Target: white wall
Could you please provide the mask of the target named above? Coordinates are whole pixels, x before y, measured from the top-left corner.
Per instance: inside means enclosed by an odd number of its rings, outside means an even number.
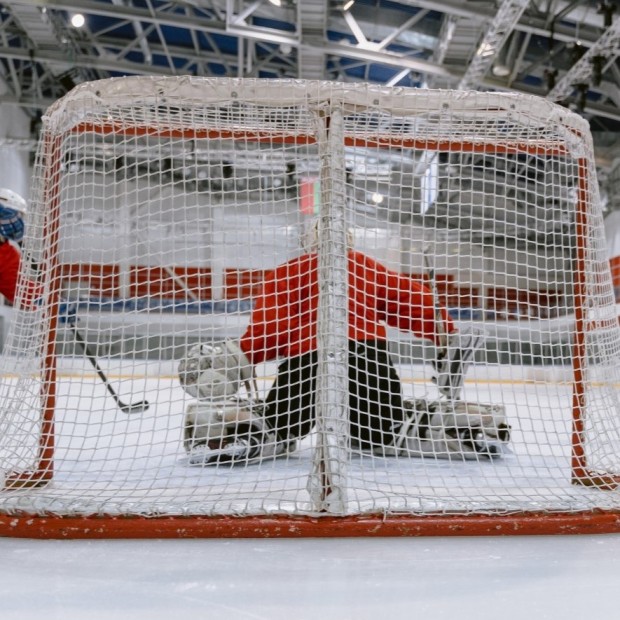
[[[223,202],[220,195],[193,191],[185,193],[179,184],[149,184],[143,180],[115,180],[114,175],[85,170],[66,173],[62,194],[61,261],[68,263],[120,264],[128,270],[130,265],[211,267],[214,297],[220,296],[224,269],[270,269],[299,252],[299,237],[305,216],[301,216],[296,199],[276,198],[271,193],[261,197],[258,192],[234,196]],[[528,255],[516,250],[464,243],[451,239],[430,242],[424,237],[429,235],[419,227],[391,224],[367,217],[362,226],[355,227],[355,247],[375,257],[392,269],[417,274],[425,273],[424,250],[430,247],[433,266],[438,274],[449,273],[460,286],[476,287],[483,296],[487,287],[499,287],[540,290],[562,288],[571,269],[569,261],[554,255],[553,249]]]
[[[5,187],[13,190],[28,199],[30,194],[30,180],[29,155],[27,151],[10,144],[6,139],[22,139],[30,137],[30,119],[22,109],[16,105],[0,104],[0,187]],[[7,86],[0,80],[0,96],[7,94]]]

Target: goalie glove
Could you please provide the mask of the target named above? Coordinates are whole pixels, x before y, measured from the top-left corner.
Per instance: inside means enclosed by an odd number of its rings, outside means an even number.
[[[253,368],[245,354],[241,349],[238,342],[233,340],[227,340],[220,343],[212,344],[197,344],[190,348],[186,357],[180,361],[178,370],[180,383],[187,393],[198,399],[223,399],[236,395],[242,381],[251,394],[251,382],[253,378]]]
[[[399,454],[420,457],[461,460],[477,460],[481,458],[493,459],[502,455],[510,439],[511,428],[507,421],[504,407],[500,405],[479,404],[462,401],[452,402],[418,399],[403,401],[410,416],[401,429],[395,442],[395,447]]]

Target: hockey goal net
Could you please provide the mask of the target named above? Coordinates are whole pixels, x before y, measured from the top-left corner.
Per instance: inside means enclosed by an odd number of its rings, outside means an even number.
[[[18,297],[2,358],[0,402],[0,534],[22,536],[193,536],[449,534],[618,531],[620,504],[620,334],[604,240],[603,224],[589,130],[582,118],[544,100],[511,94],[419,90],[321,82],[180,78],[125,78],[82,84],[46,111],[36,160]],[[501,456],[468,459],[386,455],[357,449],[350,439],[347,387],[348,293],[346,272],[348,244],[399,275],[425,284],[460,331],[474,327],[485,336],[463,384],[463,400],[499,406],[511,427],[511,439]],[[271,270],[304,252],[300,241],[316,217],[320,218],[317,320],[316,423],[301,433],[294,449],[256,463],[195,465],[187,452],[187,412],[196,401],[179,385],[178,364],[196,343],[216,344],[243,335]],[[382,324],[406,399],[441,400],[432,379],[437,343],[412,333],[410,322]],[[266,398],[283,358],[277,354],[254,365],[258,400]]]

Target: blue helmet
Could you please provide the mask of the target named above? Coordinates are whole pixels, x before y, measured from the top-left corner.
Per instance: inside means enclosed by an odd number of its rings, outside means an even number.
[[[0,236],[15,241],[21,241],[24,235],[24,223],[23,216],[27,208],[27,203],[22,197],[12,190],[4,188],[0,188]]]

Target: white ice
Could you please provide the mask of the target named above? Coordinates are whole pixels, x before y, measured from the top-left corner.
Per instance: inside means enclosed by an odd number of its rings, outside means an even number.
[[[194,620],[386,620],[396,618],[467,620],[567,620],[589,618],[616,620],[620,615],[617,604],[620,587],[620,535],[585,536],[323,539],[285,540],[254,539],[117,541],[42,541],[0,538],[0,620],[166,620],[171,619]],[[516,402],[533,386],[519,383],[512,385],[478,384],[482,398]],[[517,454],[528,427],[523,427],[515,436]],[[127,420],[128,427],[147,428],[145,420]],[[150,391],[146,395],[155,402],[157,396]]]
[[[589,618],[612,620],[618,617],[618,594],[620,583],[620,535],[554,537],[258,540],[46,541],[0,539],[0,619],[5,620],[204,620],[385,620],[393,618],[468,620],[567,620]]]

